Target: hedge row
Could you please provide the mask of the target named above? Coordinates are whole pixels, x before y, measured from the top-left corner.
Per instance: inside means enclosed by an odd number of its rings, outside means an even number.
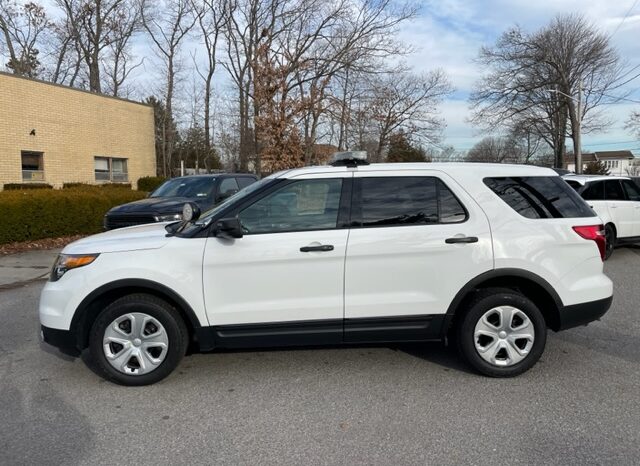
[[[8,183],[3,185],[3,190],[16,190],[37,189],[53,189],[52,185],[44,183]]]
[[[22,241],[28,241],[79,234],[92,234],[102,231],[103,216],[111,207],[145,197],[143,193],[122,187],[109,189],[88,186],[59,190],[0,191],[0,210],[2,218],[0,222],[0,244]]]
[[[141,177],[138,181],[137,188],[139,191],[150,192],[154,191],[158,187],[167,179],[163,177]]]
[[[63,183],[63,189],[78,188],[82,188],[87,187],[91,188],[95,187],[104,188],[123,188],[132,189],[131,183],[112,183],[94,184],[78,182],[70,182],[68,183]]]

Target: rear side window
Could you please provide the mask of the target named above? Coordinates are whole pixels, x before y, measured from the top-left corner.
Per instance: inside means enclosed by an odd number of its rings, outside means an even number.
[[[633,182],[629,180],[621,180],[628,200],[633,201],[640,201],[640,190],[637,185]]]
[[[563,218],[592,217],[596,215],[584,201],[567,183],[557,176],[550,177],[505,177],[485,178],[484,183],[507,204],[522,216],[533,219],[542,218]]]
[[[356,180],[360,183],[360,198],[359,209],[354,209],[354,225],[366,227],[411,225],[449,223],[456,223],[466,220],[466,211],[458,200],[442,181],[434,177],[373,177]]]
[[[246,177],[238,177],[236,179],[240,189],[242,189],[252,184],[256,181],[254,178]]]

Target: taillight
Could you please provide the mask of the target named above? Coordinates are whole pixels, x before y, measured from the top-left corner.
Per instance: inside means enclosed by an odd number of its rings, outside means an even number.
[[[604,262],[606,251],[606,238],[604,229],[604,225],[591,225],[589,226],[574,226],[573,230],[581,236],[582,238],[595,241],[598,247],[602,259]]]

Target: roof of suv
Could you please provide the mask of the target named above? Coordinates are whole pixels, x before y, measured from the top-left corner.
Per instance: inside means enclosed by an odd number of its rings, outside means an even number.
[[[215,173],[199,174],[185,175],[172,178],[172,179],[193,178],[210,178],[233,177],[249,177],[256,178],[256,175],[248,173],[231,173],[226,172],[222,173]]]
[[[584,185],[589,182],[599,181],[604,180],[618,180],[622,179],[626,180],[630,180],[630,178],[626,176],[606,175],[580,175],[572,174],[570,175],[564,175],[563,178],[568,181],[573,181],[577,182],[581,185]]]
[[[283,171],[273,176],[279,178],[290,178],[301,175],[332,172],[344,172],[349,170],[361,172],[437,170],[450,174],[456,178],[460,177],[471,176],[476,179],[489,176],[494,177],[521,176],[558,176],[556,172],[548,168],[526,165],[488,163],[449,162],[451,163],[375,163],[368,165],[360,165],[356,168],[341,166],[334,167],[330,165],[322,166],[307,167]]]

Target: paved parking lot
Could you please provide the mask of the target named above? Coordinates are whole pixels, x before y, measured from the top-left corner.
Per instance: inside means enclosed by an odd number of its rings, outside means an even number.
[[[493,380],[470,373],[453,352],[439,345],[235,352],[188,356],[173,375],[154,387],[124,388],[100,380],[78,360],[66,360],[54,350],[44,351],[38,340],[37,303],[42,281],[16,289],[0,291],[0,464],[166,464],[170,463],[217,464],[590,464],[636,464],[640,463],[640,297],[640,249],[618,249],[605,268],[615,283],[615,304],[602,322],[550,336],[545,354],[535,369],[513,380]]]

